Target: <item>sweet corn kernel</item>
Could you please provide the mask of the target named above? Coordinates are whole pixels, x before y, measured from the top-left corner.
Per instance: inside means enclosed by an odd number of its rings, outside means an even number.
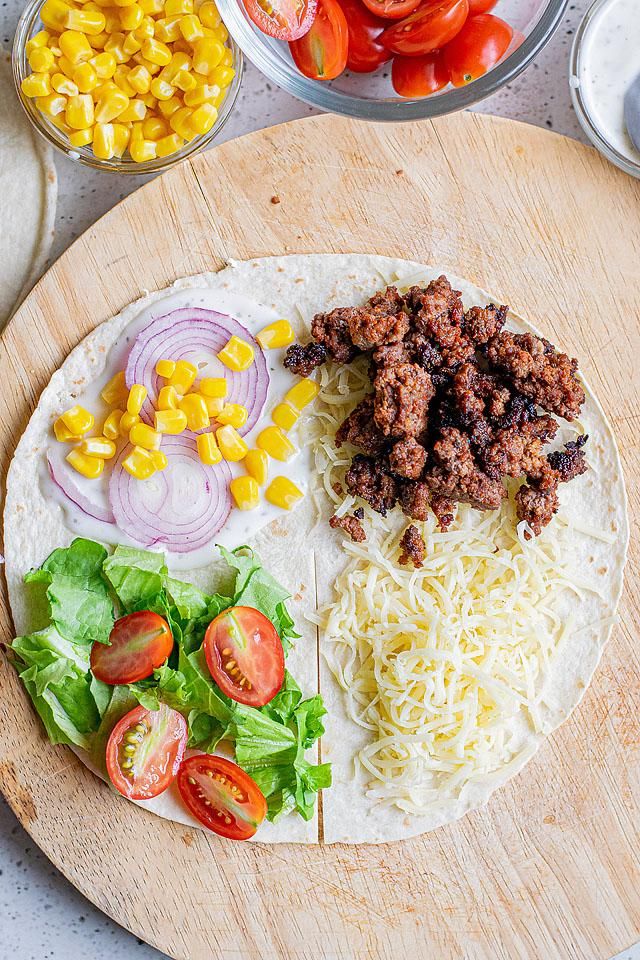
[[[192,89],[186,92],[184,96],[184,102],[186,106],[195,107],[208,102],[213,106],[213,102],[221,92],[218,86],[200,82],[196,82]]]
[[[158,157],[165,157],[179,150],[184,144],[184,140],[177,134],[174,133],[160,139],[156,143]]]
[[[230,85],[235,76],[235,71],[232,67],[220,65],[216,67],[208,77],[209,83],[216,84],[223,89]]]
[[[126,109],[129,105],[129,97],[118,88],[107,91],[99,97],[95,109],[95,121],[98,123],[107,123],[119,117]]]
[[[139,422],[132,427],[129,433],[129,439],[132,444],[137,445],[148,450],[159,450],[162,438],[160,433],[145,423]]]
[[[64,113],[66,107],[67,101],[66,97],[56,93],[52,93],[47,96],[37,98],[36,103],[37,107],[42,113],[51,118],[55,118]]]
[[[72,79],[76,66],[70,62],[67,58],[61,55],[58,59],[57,64],[58,70],[70,79]]]
[[[35,98],[49,95],[51,91],[51,86],[50,75],[47,73],[32,73],[23,79],[21,83],[21,89],[24,95],[29,98]]]
[[[120,430],[122,435],[124,436],[128,435],[135,424],[141,421],[138,415],[127,412],[125,412],[122,417],[120,423]]]
[[[259,505],[259,489],[256,480],[251,476],[239,476],[230,481],[229,488],[238,509],[246,511],[254,509]]]
[[[232,462],[237,462],[241,460],[246,456],[248,449],[246,442],[243,439],[231,425],[226,425],[216,429],[216,439],[221,452],[225,460]]]
[[[287,320],[281,319],[270,324],[261,330],[256,337],[257,341],[264,350],[280,348],[287,346],[293,342],[295,335],[290,323]]]
[[[119,15],[120,25],[122,29],[128,32],[137,30],[141,25],[145,15],[139,3],[135,2],[131,5],[121,9]]]
[[[54,421],[53,426],[54,435],[59,442],[64,442],[75,441],[79,438],[69,430],[60,417]]]
[[[164,66],[170,62],[172,56],[172,52],[166,44],[153,38],[147,38],[142,45],[142,55],[148,60],[161,66]]]
[[[138,121],[129,124],[130,130],[130,146],[137,142],[142,142],[144,139],[142,132],[142,123]]]
[[[192,393],[183,397],[179,404],[179,408],[186,414],[188,428],[193,431],[197,431],[209,427],[210,420],[205,401],[203,397],[196,393]]]
[[[156,410],[154,419],[155,430],[161,433],[165,433],[174,435],[182,433],[187,428],[187,417],[183,410],[177,409],[170,409],[166,410]]]
[[[155,371],[158,376],[164,379],[169,379],[174,374],[176,367],[176,362],[168,359],[161,359],[156,362]]]
[[[115,441],[120,435],[120,422],[124,411],[117,409],[111,412],[104,421],[102,433],[108,439]]]
[[[114,133],[114,156],[118,157],[122,157],[129,143],[130,133],[128,128],[124,125],[120,123],[113,123]]]
[[[35,47],[28,58],[29,65],[34,72],[47,73],[51,71],[55,63],[55,57],[52,51],[47,47]]]
[[[142,130],[144,139],[157,141],[168,134],[168,125],[165,120],[159,117],[148,117],[143,123],[143,128]]]
[[[156,77],[152,80],[150,89],[152,94],[160,101],[166,101],[172,98],[175,93],[175,87],[171,84],[158,77]]]
[[[106,404],[111,407],[121,403],[126,404],[129,393],[123,370],[119,370],[109,381],[105,387],[100,391],[100,395]]]
[[[220,43],[225,44],[229,37],[229,32],[222,21],[217,27],[213,28],[213,34]]]
[[[88,36],[89,42],[93,50],[103,50],[105,45],[109,38],[109,35],[106,31],[94,36]]]
[[[233,403],[225,405],[217,417],[218,422],[222,424],[229,424],[237,429],[241,428],[247,422],[248,414],[247,410],[244,406]]]
[[[259,486],[265,485],[268,477],[268,457],[265,451],[260,449],[250,449],[243,461],[243,465],[249,474],[255,479]]]
[[[166,455],[160,450],[150,450],[149,454],[155,467],[157,471],[162,471],[167,467],[168,463],[168,459]]]
[[[314,381],[308,378],[304,378],[297,383],[286,392],[285,398],[293,407],[299,411],[303,410],[307,405],[313,401],[318,394],[320,389],[319,385]]]
[[[90,58],[93,54],[93,50],[84,34],[73,30],[66,30],[59,36],[59,45],[62,53],[74,66]]]
[[[284,431],[290,430],[295,424],[299,418],[300,414],[289,402],[284,402],[277,405],[273,410],[271,416],[274,423]]]
[[[58,129],[67,137],[71,136],[72,130],[66,123],[61,113],[60,115],[56,116],[50,117],[50,122]]]
[[[191,64],[191,60],[187,53],[178,52],[173,54],[170,62],[160,72],[160,78],[170,83],[174,83],[175,79],[180,73],[189,69]]]
[[[179,24],[179,28],[183,38],[190,44],[194,44],[204,38],[204,32],[202,24],[198,16],[194,14],[181,17]]]
[[[92,94],[94,101],[98,101],[101,98],[116,91],[119,89],[113,80],[109,79],[104,81],[95,88]]]
[[[90,144],[93,139],[93,128],[88,128],[83,130],[72,130],[68,137],[70,144],[75,147],[82,147]]]
[[[83,440],[80,444],[78,448],[83,455],[90,457],[96,457],[103,460],[111,459],[115,456],[116,450],[116,446],[113,441],[105,437],[94,437]]]
[[[80,405],[75,405],[60,415],[60,419],[64,425],[74,436],[79,437],[94,427],[95,419],[93,415]]]
[[[104,51],[91,58],[89,62],[93,67],[99,80],[107,80],[112,78],[115,72],[117,66],[117,62],[113,54],[107,51]]]
[[[195,365],[186,360],[177,360],[173,374],[168,378],[168,384],[174,387],[178,393],[184,395],[188,393],[196,379],[198,371]]]
[[[138,446],[134,446],[131,452],[122,461],[122,466],[130,475],[136,479],[143,480],[150,478],[156,471],[156,467],[153,459],[148,451]]]
[[[130,100],[128,107],[118,116],[118,122],[125,124],[130,122],[133,123],[138,123],[144,120],[147,113],[147,107],[141,99],[135,98]]]
[[[96,479],[101,475],[104,469],[104,460],[94,457],[86,456],[77,448],[70,451],[66,458],[67,462],[79,473],[83,476],[89,479]]]
[[[64,18],[64,25],[67,29],[94,36],[100,34],[105,30],[106,22],[105,16],[102,12],[83,9],[70,8]]]
[[[130,57],[141,51],[142,44],[133,31],[126,34],[122,47],[123,51]],[[120,65],[125,67],[128,71],[129,67],[128,63]]]
[[[258,436],[256,442],[258,447],[266,452],[274,459],[285,462],[291,459],[295,452],[295,447],[279,427],[273,426],[269,426],[262,430]]]
[[[130,389],[127,401],[127,412],[131,414],[139,415],[143,405],[147,397],[147,390],[145,386],[140,384],[133,384]]]
[[[155,33],[155,23],[151,16],[145,15],[142,20],[139,27],[135,31],[136,35],[139,40],[142,40],[153,37]]]
[[[207,465],[214,465],[220,462],[222,458],[222,454],[216,442],[215,436],[211,433],[202,433],[197,436],[196,443],[199,457],[202,462]]]
[[[126,53],[124,49],[124,45],[126,38],[124,33],[120,32],[113,32],[106,43],[104,48],[106,52],[111,52],[119,64],[123,64],[127,62],[129,58],[129,54]]]
[[[175,86],[183,92],[188,92],[197,86],[197,81],[194,75],[187,70],[182,70],[177,75],[174,81]]]
[[[225,366],[232,370],[237,372],[245,370],[253,363],[254,357],[254,350],[251,344],[239,337],[233,335],[222,350],[218,353],[218,357]]]
[[[50,33],[45,30],[41,30],[28,40],[25,46],[27,57],[36,49],[46,47],[51,37]]]
[[[157,404],[157,408],[160,410],[178,409],[178,406],[180,398],[177,392],[173,386],[168,385],[161,388],[158,395]]]
[[[181,16],[175,16],[156,20],[155,33],[154,35],[157,40],[167,43],[175,41],[181,37],[180,26]]]
[[[149,110],[154,110],[158,105],[157,98],[153,97],[150,93],[139,95],[139,97],[145,104]]]
[[[145,94],[149,91],[152,77],[147,68],[142,65],[137,65],[128,72],[128,82],[135,92],[141,94]]]
[[[204,37],[195,42],[194,46],[193,59],[193,68],[197,73],[207,76],[219,65],[224,53],[224,45],[216,39],[208,37]]]
[[[227,396],[228,388],[226,380],[221,377],[209,377],[202,378],[199,385],[199,389],[202,394],[208,397],[223,398]]]
[[[112,123],[101,124],[99,123],[94,126],[93,147],[93,151],[96,157],[100,159],[110,159],[114,156],[115,150],[115,133]]]
[[[221,18],[215,3],[210,0],[207,0],[201,4],[198,11],[198,15],[203,25],[209,28],[215,28],[219,26],[221,22]]]
[[[94,66],[88,60],[75,68],[73,75],[73,81],[76,85],[80,93],[88,93],[95,89],[98,84],[98,76]]]
[[[225,400],[222,398],[218,398],[203,396],[210,418],[217,419],[219,414],[221,413],[225,406]]]
[[[164,0],[138,0],[139,4],[142,8],[144,13],[151,16],[161,14],[164,10]]]
[[[190,141],[197,135],[190,125],[190,121],[193,111],[187,107],[180,107],[169,117],[169,123],[172,129],[176,133],[185,140]]]
[[[194,9],[194,5],[193,0],[165,0],[165,7],[164,5],[165,16],[169,17],[192,14]]]
[[[71,9],[69,5],[61,0],[46,0],[40,11],[40,18],[46,26],[61,32],[64,28],[64,19],[67,12]]]
[[[162,116],[169,120],[177,111],[181,109],[181,101],[175,96],[167,101],[162,101],[158,103],[158,109]]]
[[[283,509],[290,510],[298,501],[304,497],[304,493],[289,478],[282,476],[277,476],[266,489],[265,494],[265,499],[272,504]]]
[[[182,37],[173,43],[173,48],[175,52],[184,52],[191,56],[192,49],[190,44]]]
[[[130,67],[125,64],[118,64],[114,73],[113,80],[117,87],[131,99],[135,97],[136,92],[129,82]]]
[[[77,85],[71,80],[61,73],[54,73],[51,77],[51,86],[56,92],[68,97],[69,96],[76,96],[79,91]]]
[[[229,48],[225,46],[225,52],[221,62],[220,66],[228,67],[232,67],[233,63],[233,51]],[[234,73],[235,76],[235,70]]]

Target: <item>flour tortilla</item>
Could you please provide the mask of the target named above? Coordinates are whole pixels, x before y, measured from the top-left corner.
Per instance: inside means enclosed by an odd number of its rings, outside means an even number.
[[[19,102],[14,85],[9,55],[3,52],[0,56],[0,193],[2,208],[2,230],[0,234],[0,330],[40,275],[45,265],[53,238],[57,191],[57,181],[51,148],[33,129]]]
[[[597,401],[589,390],[582,421],[591,438],[588,446],[589,472],[571,483],[571,497],[562,496],[565,516],[609,533],[616,541],[610,545],[586,535],[579,537],[577,560],[587,577],[597,579],[604,599],[595,598],[579,605],[575,628],[545,688],[541,734],[530,732],[517,759],[489,782],[466,789],[462,798],[444,801],[429,817],[413,818],[392,807],[375,806],[365,793],[365,779],[353,762],[367,735],[346,716],[343,695],[322,657],[322,637],[304,615],[331,599],[334,578],[346,563],[341,534],[319,521],[310,496],[298,510],[259,532],[253,543],[270,571],[293,592],[292,613],[302,637],[291,655],[290,668],[308,694],[320,689],[328,706],[327,731],[321,742],[321,759],[333,762],[334,785],[324,793],[322,828],[315,819],[306,825],[296,815],[260,830],[257,839],[269,842],[381,842],[411,837],[454,820],[485,803],[493,791],[521,769],[547,735],[567,718],[584,694],[609,636],[621,589],[629,531],[623,477],[613,434]],[[54,548],[69,543],[73,536],[64,525],[60,507],[44,499],[35,480],[37,465],[49,440],[51,421],[72,402],[78,379],[91,380],[103,370],[105,353],[142,305],[167,293],[163,291],[144,298],[100,325],[70,355],[45,390],[19,444],[9,472],[4,519],[5,566],[16,631],[23,634],[30,626],[22,578],[27,570],[40,564]],[[465,306],[484,305],[493,297],[447,271],[397,259],[363,255],[315,255],[268,258],[231,264],[221,272],[177,281],[177,286],[208,286],[242,293],[289,318],[300,336],[308,335],[308,324],[314,312],[363,301],[393,276],[407,277],[420,271],[425,280],[446,272],[454,286],[462,291]],[[196,826],[173,793],[167,793],[142,805],[162,816]],[[181,575],[210,590],[218,574],[213,567]],[[508,325],[519,330],[535,329],[512,315]],[[399,512],[395,520],[399,531],[406,525]]]

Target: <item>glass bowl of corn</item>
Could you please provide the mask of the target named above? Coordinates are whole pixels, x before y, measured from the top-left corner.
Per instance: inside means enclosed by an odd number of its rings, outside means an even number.
[[[239,48],[230,37],[212,0],[31,0],[21,17],[14,41],[12,59],[15,82],[22,105],[40,134],[71,158],[96,169],[135,174],[159,172],[207,146],[220,131],[232,109],[240,87],[243,63]]]

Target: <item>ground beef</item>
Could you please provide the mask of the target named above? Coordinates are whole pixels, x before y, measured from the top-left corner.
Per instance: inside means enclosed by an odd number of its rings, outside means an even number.
[[[425,466],[427,455],[426,448],[413,438],[409,437],[395,443],[390,453],[389,458],[391,469],[397,474],[405,478],[414,479],[419,479]]]
[[[411,524],[406,529],[400,541],[400,545],[401,551],[399,559],[399,563],[405,565],[411,562],[415,568],[421,568],[426,556],[426,547],[423,538],[415,525]]]
[[[547,457],[550,467],[558,473],[561,482],[567,482],[584,473],[588,469],[583,448],[588,439],[587,434],[581,436],[575,441],[571,441],[565,444],[564,450],[552,452]]]
[[[537,537],[542,530],[551,520],[558,509],[559,503],[556,486],[548,490],[541,490],[534,486],[523,485],[515,496],[517,516],[519,520],[525,520],[529,525]]]
[[[463,329],[464,311],[459,292],[452,289],[447,279],[441,275],[436,281],[432,281],[424,290],[418,287],[412,287],[406,297],[406,302],[414,311],[414,324],[417,331],[425,336],[437,349],[442,365],[453,370],[462,363],[473,358],[475,353],[474,344],[466,336]]]
[[[432,495],[430,502],[431,507],[438,521],[438,525],[442,531],[446,530],[448,526],[452,523],[454,518],[453,505],[452,501],[440,496]]]
[[[313,319],[311,329],[313,338],[324,346],[328,355],[338,363],[350,363],[360,351],[352,343],[349,330],[349,322],[353,315],[358,313],[358,308],[336,308],[330,312],[317,314]]]
[[[453,376],[451,394],[461,423],[468,425],[481,418],[494,423],[505,416],[511,397],[511,392],[493,376],[480,372],[475,364],[464,363]]]
[[[530,420],[518,427],[510,427],[496,431],[493,440],[480,451],[479,458],[483,468],[488,475],[496,479],[506,476],[515,478],[535,473],[542,455],[543,445],[555,438],[558,427],[557,421],[549,415],[542,415]]]
[[[428,518],[430,502],[430,492],[427,484],[421,481],[408,481],[401,482],[399,498],[402,509],[406,516],[423,522]]]
[[[423,433],[426,427],[429,403],[435,392],[429,374],[415,363],[402,363],[383,367],[378,373],[374,382],[375,395],[374,412],[375,422],[385,436],[392,437],[416,437]]]
[[[340,447],[347,442],[358,448],[364,453],[370,456],[377,456],[381,454],[385,446],[386,440],[374,421],[374,400],[373,395],[366,396],[345,420],[339,428],[336,434],[336,445]]]
[[[314,370],[325,362],[327,357],[327,353],[325,347],[321,344],[312,342],[305,346],[297,344],[293,344],[288,348],[283,362],[285,367],[293,374],[303,377],[309,377]]]
[[[398,493],[398,483],[388,469],[384,461],[359,454],[354,458],[345,478],[348,491],[352,494],[359,496],[371,505],[374,510],[384,516],[397,503]]]
[[[491,338],[497,335],[503,328],[508,312],[508,307],[490,304],[483,308],[476,306],[471,307],[464,315],[463,327],[466,335],[476,346],[483,345]]]
[[[509,331],[503,331],[488,342],[486,354],[489,363],[495,366],[509,378],[517,390],[529,397],[544,409],[570,421],[579,415],[580,409],[585,399],[585,393],[576,375],[578,364],[576,360],[556,351],[551,343],[530,333],[516,334]]]
[[[464,433],[454,428],[446,428],[441,431],[440,439],[434,443],[433,454],[436,464],[425,476],[426,483],[434,495],[456,501],[469,503],[478,510],[497,510],[508,493],[500,480],[487,476],[475,461],[469,439]]]
[[[409,359],[417,363],[429,372],[439,369],[443,364],[443,359],[439,350],[433,344],[426,335],[415,330],[404,341]]]
[[[349,333],[352,343],[360,349],[366,351],[388,344],[399,343],[405,338],[410,326],[409,318],[404,311],[404,301],[395,287],[388,287],[385,291],[375,294],[362,309],[353,311],[348,320]]]
[[[339,528],[344,530],[350,537],[352,541],[360,543],[366,541],[367,537],[361,522],[361,518],[356,517],[355,514],[351,516],[347,515],[340,517],[335,515],[330,518],[329,523],[330,527],[334,529]]]
[[[412,352],[408,345],[408,340],[384,345],[377,348],[372,355],[371,378],[373,380],[378,369],[388,364],[393,365],[400,363],[410,362],[413,359]]]

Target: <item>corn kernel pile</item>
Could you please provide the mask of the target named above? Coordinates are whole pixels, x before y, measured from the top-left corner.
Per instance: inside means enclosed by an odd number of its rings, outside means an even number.
[[[90,146],[97,159],[121,158],[127,150],[132,160],[139,163],[171,155],[196,136],[208,133],[217,121],[218,110],[235,75],[227,32],[213,0],[45,0],[39,15],[45,26],[27,42],[26,51],[31,72],[21,83],[22,94],[35,100],[38,109],[65,134],[72,148]]]
[[[269,459],[287,463],[297,451],[286,433],[298,420],[302,410],[316,398],[319,386],[309,378],[301,380],[288,390],[284,398],[272,411],[273,425],[266,426],[256,437],[256,448],[250,449],[238,431],[248,420],[248,410],[240,404],[225,402],[228,390],[225,377],[202,377],[194,390],[198,373],[197,367],[185,360],[160,359],[154,371],[165,382],[159,391],[153,428],[141,420],[140,413],[147,397],[146,387],[135,383],[127,390],[124,371],[118,372],[100,393],[104,403],[114,408],[104,421],[101,436],[85,437],[95,426],[94,415],[77,405],[64,412],[52,425],[56,440],[77,443],[65,459],[82,476],[93,480],[102,474],[106,461],[115,457],[118,438],[125,438],[132,447],[122,461],[123,468],[136,479],[145,480],[167,467],[169,461],[161,449],[162,434],[180,434],[186,429],[197,433],[196,442],[199,459],[206,465],[213,466],[222,461],[241,462],[247,474],[230,480],[230,492],[239,510],[254,510],[260,502],[260,487],[267,485]],[[234,371],[246,370],[254,361],[253,345],[233,335],[217,356],[227,368]],[[288,478],[277,475],[265,489],[265,499],[275,506],[289,510],[303,497],[302,491]],[[288,321],[278,321],[261,331],[256,338],[264,350],[288,345],[295,337]]]

